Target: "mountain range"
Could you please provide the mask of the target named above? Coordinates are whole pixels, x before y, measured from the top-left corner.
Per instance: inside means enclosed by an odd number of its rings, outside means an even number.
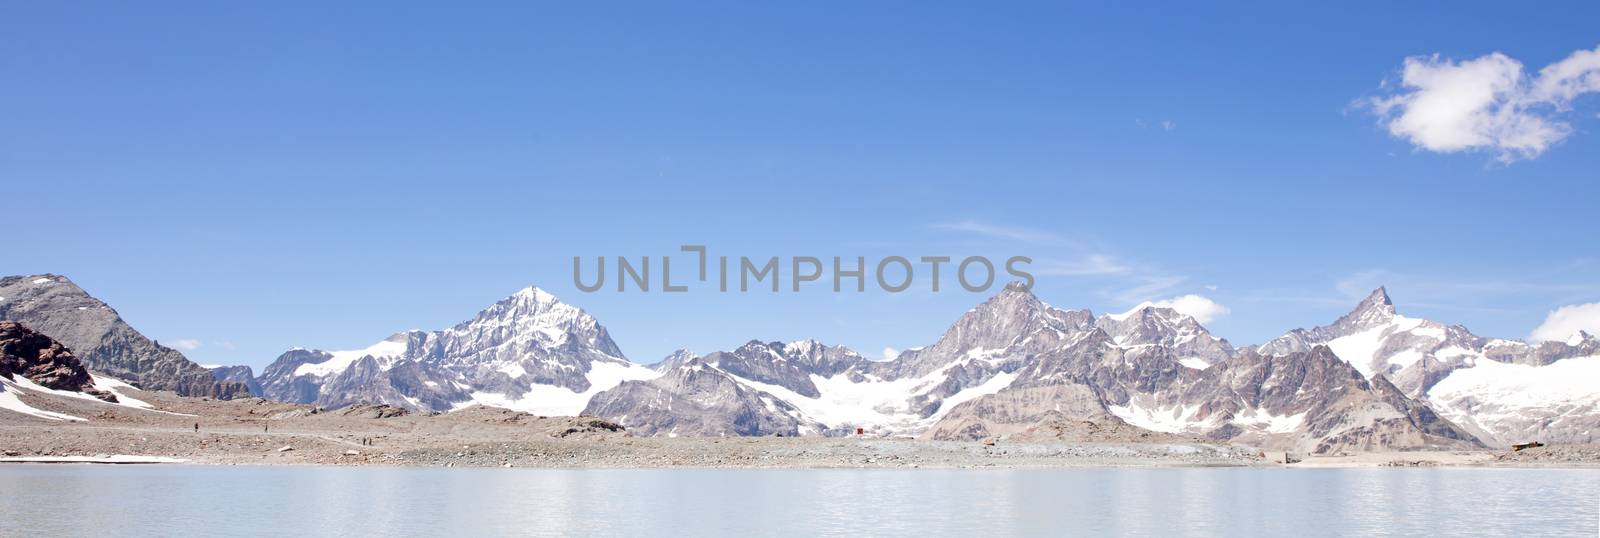
[[[699,355],[682,349],[647,367],[628,360],[597,319],[535,287],[523,289],[449,329],[400,331],[363,349],[336,351],[296,348],[283,353],[256,377],[248,367],[217,367],[206,373],[212,395],[250,391],[275,400],[338,407],[361,403],[384,404],[430,412],[448,412],[479,404],[547,415],[595,415],[615,420],[636,434],[675,436],[847,435],[857,432],[941,440],[1008,438],[1052,440],[1202,439],[1325,454],[1377,449],[1445,449],[1500,446],[1523,441],[1590,442],[1600,417],[1600,394],[1590,388],[1600,379],[1600,339],[1581,332],[1562,342],[1533,343],[1475,336],[1464,327],[1400,315],[1384,288],[1379,288],[1346,315],[1326,326],[1293,330],[1264,344],[1240,347],[1214,335],[1193,318],[1171,309],[1147,305],[1116,315],[1050,306],[1021,284],[1012,284],[961,316],[934,342],[885,361],[870,360],[847,348],[809,340],[786,342],[752,340],[735,349]],[[100,304],[59,276],[0,279],[0,319],[31,320],[72,349],[71,312]],[[141,370],[139,361],[83,360],[92,369],[120,368],[117,375],[148,389],[199,387],[189,368]],[[26,297],[28,308],[7,307],[15,297]],[[169,366],[174,351],[149,364]]]
[[[604,327],[585,311],[561,302],[545,291],[530,286],[487,308],[473,318],[443,330],[427,332],[416,330],[399,332],[364,349],[336,351],[293,349],[281,355],[256,378],[264,396],[281,401],[337,407],[358,403],[386,404],[424,411],[447,411],[478,404],[548,415],[577,415],[593,395],[628,379],[655,377],[655,370],[627,361]]]

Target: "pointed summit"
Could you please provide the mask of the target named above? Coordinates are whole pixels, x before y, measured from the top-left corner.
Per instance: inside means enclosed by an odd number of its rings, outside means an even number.
[[[1380,286],[1369,294],[1367,298],[1362,301],[1361,306],[1365,307],[1369,305],[1380,305],[1393,307],[1393,303],[1384,286]]]
[[[1092,329],[1093,317],[1087,310],[1061,310],[1044,303],[1019,281],[1007,285],[1002,291],[963,314],[941,337],[937,342],[918,355],[918,364],[914,369],[921,375],[943,366],[953,357],[964,357],[970,351],[979,350],[994,353],[1028,341],[1030,346],[1048,347],[1073,334]],[[1046,333],[1033,340],[1028,338],[1039,333]]]
[[[1019,293],[1031,295],[1031,286],[1021,281],[1012,281],[1007,283],[1001,293]]]
[[[1333,326],[1342,334],[1347,334],[1354,330],[1361,330],[1390,322],[1395,318],[1396,310],[1387,292],[1385,287],[1379,287],[1372,292],[1349,313],[1338,320]]]
[[[676,368],[693,360],[700,356],[685,348],[681,348],[674,351],[656,363],[648,367],[658,371],[665,371],[674,368]]]

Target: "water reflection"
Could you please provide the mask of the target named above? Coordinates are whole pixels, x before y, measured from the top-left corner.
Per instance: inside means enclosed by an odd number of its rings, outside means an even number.
[[[564,470],[133,466],[0,466],[0,489],[8,504],[0,535],[325,535],[358,536],[393,534],[422,535],[839,536],[1111,534],[1137,536],[1303,536],[1379,534],[1461,536],[1522,534],[1596,536],[1600,470],[1405,469],[1288,470],[1280,469],[1114,469],[987,471],[925,470],[652,470],[574,471]]]

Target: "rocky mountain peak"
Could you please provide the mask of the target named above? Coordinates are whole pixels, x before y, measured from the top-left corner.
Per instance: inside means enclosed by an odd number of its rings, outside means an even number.
[[[977,311],[987,311],[994,314],[1005,313],[1026,313],[1039,310],[1048,307],[1040,300],[1026,287],[1019,282],[1010,282],[1000,292],[972,310]]]
[[[615,358],[622,359],[624,355],[596,319],[583,310],[560,301],[553,295],[537,287],[531,286],[521,290],[481,311],[473,319],[457,325],[447,331],[452,336],[465,337],[478,343],[493,346],[520,339],[537,339],[543,347],[552,347],[593,349]]]
[[[959,354],[975,349],[1001,349],[1025,339],[1029,334],[1048,328],[1063,332],[1081,330],[1092,322],[1092,316],[1086,311],[1065,311],[1054,308],[1040,300],[1031,291],[1014,281],[999,293],[965,313],[951,327],[928,351],[932,354]]]
[[[680,366],[700,357],[693,352],[687,349],[677,349],[649,367],[658,371],[665,371]]]
[[[1105,332],[1117,346],[1164,346],[1172,349],[1181,358],[1197,358],[1207,365],[1223,361],[1235,351],[1226,340],[1213,336],[1194,318],[1171,308],[1148,305],[1143,305],[1125,313],[1103,315],[1095,320],[1095,326]]]
[[[1356,313],[1360,313],[1392,317],[1396,312],[1394,304],[1387,292],[1385,287],[1380,286],[1369,294],[1362,302],[1358,304],[1354,311]]]
[[[522,289],[480,312],[477,319],[514,319],[528,317],[542,317],[558,319],[583,317],[587,315],[580,309],[561,302],[553,295],[539,288],[531,286]]]
[[[782,346],[785,354],[809,355],[814,353],[826,347],[826,346],[814,339],[795,340]]]
[[[1380,287],[1372,292],[1349,313],[1339,319],[1332,327],[1343,334],[1393,322],[1396,316],[1396,309],[1384,286]]]

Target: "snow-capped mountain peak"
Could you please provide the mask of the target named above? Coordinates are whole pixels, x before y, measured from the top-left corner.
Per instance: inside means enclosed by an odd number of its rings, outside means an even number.
[[[1171,348],[1192,367],[1200,368],[1224,360],[1233,353],[1233,348],[1227,341],[1211,334],[1195,319],[1174,309],[1149,305],[1142,305],[1122,314],[1105,314],[1095,320],[1095,326],[1106,332],[1115,345],[1136,348],[1147,346],[1161,346]]]
[[[960,356],[976,350],[1000,350],[1031,343],[1033,339],[1062,340],[1071,334],[1092,328],[1092,314],[1087,310],[1061,310],[1046,304],[1020,283],[1012,282],[998,294],[965,313],[941,337],[935,344],[922,351],[923,356]]]
[[[1349,313],[1336,322],[1334,326],[1348,327],[1354,329],[1371,327],[1388,323],[1394,319],[1397,314],[1394,304],[1385,287],[1380,286],[1372,292]]]
[[[446,331],[471,339],[488,341],[498,345],[506,341],[506,336],[513,333],[519,336],[538,340],[543,347],[593,348],[619,360],[623,356],[604,328],[591,316],[581,309],[562,302],[553,295],[536,287],[527,287],[483,310],[473,319],[457,325]]]
[[[626,360],[603,326],[581,309],[566,304],[537,287],[527,287],[499,301],[468,320],[442,331],[401,333],[365,349],[347,351],[292,350],[283,355],[263,372],[260,383],[269,396],[282,400],[335,406],[358,402],[383,403],[417,409],[443,411],[477,402],[533,412],[568,415],[580,411],[590,395],[628,379],[652,378],[656,372]]]

